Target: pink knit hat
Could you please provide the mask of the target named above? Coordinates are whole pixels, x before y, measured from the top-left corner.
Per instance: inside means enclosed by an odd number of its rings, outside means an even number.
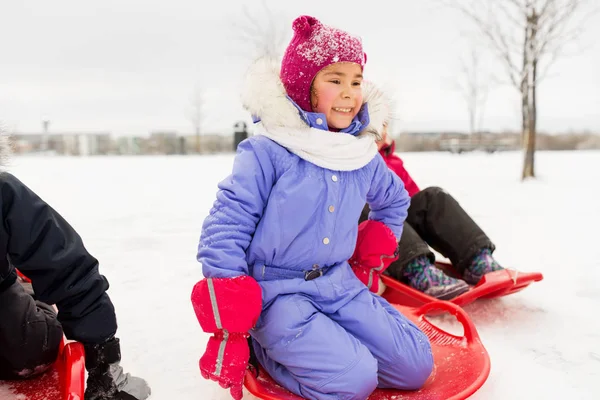
[[[308,112],[313,112],[310,100],[310,89],[313,79],[321,69],[337,62],[352,62],[364,67],[367,55],[363,52],[361,39],[336,28],[325,26],[314,17],[306,16],[300,16],[293,23],[294,35],[284,54],[281,67],[280,77],[288,95],[299,107]]]

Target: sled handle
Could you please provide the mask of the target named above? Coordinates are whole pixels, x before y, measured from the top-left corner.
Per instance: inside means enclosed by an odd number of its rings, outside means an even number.
[[[447,301],[434,301],[424,305],[417,310],[417,314],[422,316],[433,310],[438,310],[445,311],[455,316],[460,323],[462,324],[464,332],[464,336],[469,343],[480,339],[474,324],[463,309],[455,304]]]
[[[63,387],[63,399],[70,400],[83,400],[85,385],[85,353],[83,345],[78,342],[68,342],[63,349],[63,356],[64,379],[62,383]]]

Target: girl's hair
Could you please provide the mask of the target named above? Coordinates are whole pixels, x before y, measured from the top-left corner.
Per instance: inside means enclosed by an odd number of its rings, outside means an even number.
[[[313,94],[317,102],[318,102],[318,99],[317,92],[314,86],[314,78],[310,86],[310,99],[309,97],[310,104],[312,108],[310,111],[314,110],[318,104],[318,103],[317,103],[313,104],[312,98],[313,100]]]

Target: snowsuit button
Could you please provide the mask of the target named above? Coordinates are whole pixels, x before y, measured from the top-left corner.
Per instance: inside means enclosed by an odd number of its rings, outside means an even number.
[[[316,121],[317,124],[320,125],[324,122],[323,121],[321,118],[317,118]]]
[[[336,175],[332,175],[331,179],[332,179],[333,182],[337,182],[338,181],[338,177]]]
[[[326,236],[323,240],[323,244],[324,244],[326,245],[330,243],[330,239],[327,237]]]
[[[331,213],[333,213],[335,209],[336,208],[332,205],[331,204],[328,208],[328,211]]]

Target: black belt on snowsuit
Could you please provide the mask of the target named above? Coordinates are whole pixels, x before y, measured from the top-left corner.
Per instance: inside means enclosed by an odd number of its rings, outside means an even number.
[[[325,274],[330,268],[328,267],[324,267],[322,268],[318,267],[307,271],[304,271],[304,277],[305,281],[309,281],[317,278]]]
[[[313,265],[311,269],[299,270],[293,270],[256,263],[252,269],[252,276],[256,279],[270,281],[268,280],[286,279],[301,278],[307,281],[313,280],[325,274],[331,267],[329,266],[321,267],[317,264]]]

